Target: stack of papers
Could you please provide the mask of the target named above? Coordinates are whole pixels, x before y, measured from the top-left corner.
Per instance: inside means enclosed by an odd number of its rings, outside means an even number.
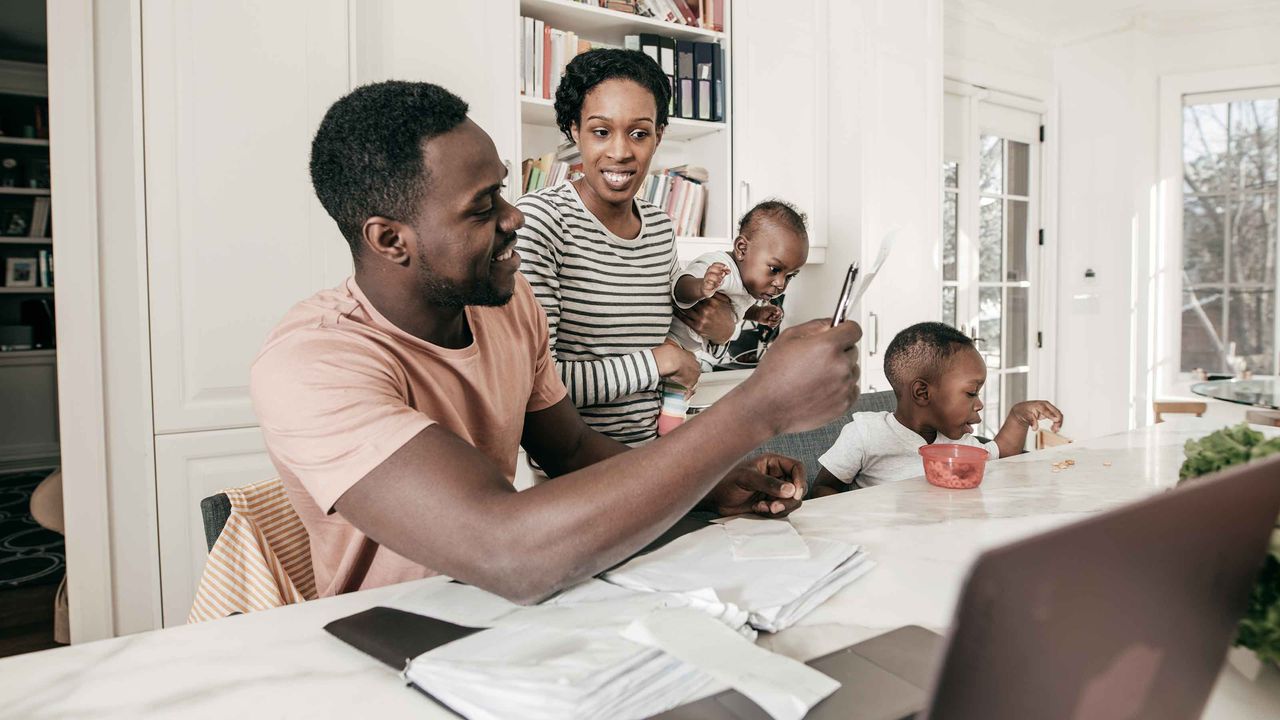
[[[623,637],[617,628],[569,628],[520,624],[508,624],[486,630],[437,648],[414,659],[405,672],[406,678],[455,711],[472,720],[507,718],[644,718],[679,705],[720,687],[712,676],[655,647],[646,646]]]
[[[775,633],[795,623],[842,588],[847,586],[874,567],[861,547],[825,538],[798,536],[786,520],[744,519],[740,521],[759,527],[758,531],[732,527],[733,521],[690,533],[649,554],[634,559],[602,576],[606,581],[631,590],[682,594],[711,589],[719,600],[748,612],[750,624],[757,629]],[[800,554],[791,549],[799,541],[808,551]]]

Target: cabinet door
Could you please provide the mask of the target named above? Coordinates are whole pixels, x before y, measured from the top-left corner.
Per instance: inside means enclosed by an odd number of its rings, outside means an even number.
[[[455,0],[361,0],[355,4],[355,75],[357,85],[391,79],[428,82],[440,85],[461,97],[469,106],[469,117],[490,135],[511,174],[507,187],[518,197],[520,171],[517,144],[518,120],[517,53],[520,43],[516,33],[520,13],[516,0],[485,0],[481,2],[459,2]]]
[[[199,501],[226,488],[250,484],[276,476],[276,472],[268,456],[260,429],[249,428],[159,436],[156,440],[156,472],[161,481],[157,486],[157,504],[161,565],[163,622],[166,627],[185,624],[204,566],[207,550]]]
[[[818,193],[826,174],[826,159],[821,144],[827,133],[826,91],[827,61],[826,22],[827,0],[795,0],[787,2],[735,2],[732,17],[732,103],[734,198],[734,221],[764,198],[779,198],[791,202],[810,216],[811,224],[811,260],[820,260],[826,247],[825,198]]]
[[[142,5],[146,197],[155,423],[157,433],[256,425],[248,394],[249,369],[268,332],[293,304],[323,287],[335,285],[350,272],[350,253],[344,240],[315,197],[308,170],[311,139],[326,109],[349,88],[347,0],[274,0],[268,3],[203,2],[196,0],[145,0]]]

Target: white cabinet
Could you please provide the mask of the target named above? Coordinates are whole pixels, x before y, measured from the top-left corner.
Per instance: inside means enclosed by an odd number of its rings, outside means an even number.
[[[316,199],[309,180],[310,142],[325,110],[349,88],[348,7],[346,0],[275,0],[269,3],[230,3],[189,0],[149,0],[142,5],[146,196],[155,428],[157,433],[256,425],[248,394],[249,368],[266,335],[288,308],[325,285],[336,285],[350,270],[350,255],[345,242]]]
[[[236,429],[160,436],[156,438],[156,472],[161,481],[158,485],[156,498],[159,526],[163,620],[165,627],[185,624],[205,562],[207,550],[199,501],[226,488],[250,484],[277,476],[268,454],[259,428]]]
[[[827,240],[823,189],[827,170],[825,145],[827,128],[826,93],[828,56],[826,39],[827,0],[791,0],[787,2],[735,2],[732,29],[733,79],[733,124],[734,220],[762,200],[775,197],[791,202],[810,216],[811,261],[823,261]]]
[[[360,85],[389,79],[430,82],[447,88],[469,104],[469,116],[493,138],[500,157],[509,164],[509,187],[519,186],[520,166],[518,156],[516,57],[520,42],[516,34],[517,15],[514,0],[486,0],[482,2],[458,2],[454,0],[361,0],[353,4],[354,20],[355,85]]]

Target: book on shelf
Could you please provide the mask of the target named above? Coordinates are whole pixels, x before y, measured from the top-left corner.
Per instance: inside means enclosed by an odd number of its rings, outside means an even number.
[[[612,46],[586,40],[574,32],[554,28],[535,18],[522,17],[520,39],[521,72],[520,76],[521,94],[530,97],[546,99],[554,99],[565,69],[573,58],[591,49]]]
[[[677,236],[701,236],[703,232],[706,206],[708,173],[704,168],[689,166],[680,166],[649,174],[638,193],[640,197],[662,209],[672,220]]]
[[[37,279],[39,287],[54,287],[53,262],[53,255],[51,250],[39,250],[37,258]]]
[[[552,187],[575,178],[582,170],[581,156],[575,144],[566,142],[537,159],[524,159],[521,169],[523,193],[535,192],[547,187]]]
[[[36,197],[33,204],[32,217],[30,228],[29,236],[35,238],[43,238],[48,236],[48,223],[50,215],[50,198],[46,196]]]

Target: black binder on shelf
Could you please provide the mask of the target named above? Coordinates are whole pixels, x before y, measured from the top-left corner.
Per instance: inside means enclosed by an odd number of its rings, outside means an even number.
[[[726,88],[724,80],[724,48],[718,44],[712,44],[712,51],[712,115],[711,119],[718,122],[724,122],[726,115]]]
[[[696,113],[694,117],[701,120],[711,120],[715,117],[714,84],[715,62],[715,53],[719,46],[713,43],[705,43],[699,42],[694,44],[695,102]]]
[[[677,41],[676,46],[677,65],[676,84],[678,91],[676,98],[676,115],[682,118],[691,119],[699,117],[698,97],[696,92],[695,57],[695,43],[688,41]]]

